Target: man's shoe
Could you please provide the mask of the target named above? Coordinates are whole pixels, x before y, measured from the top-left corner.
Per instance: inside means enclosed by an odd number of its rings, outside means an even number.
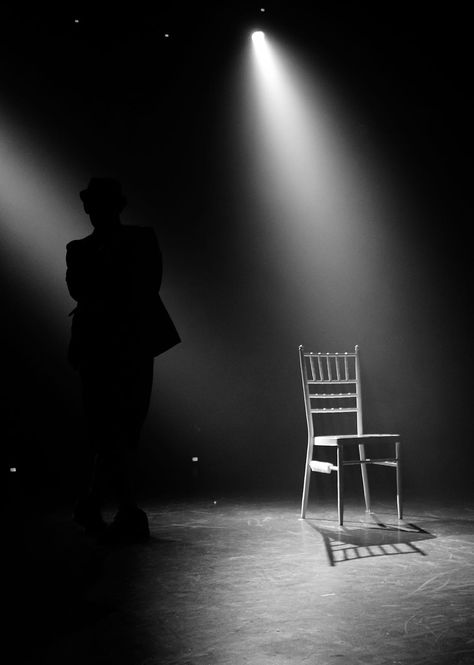
[[[149,539],[150,535],[148,520],[146,513],[141,509],[137,507],[119,509],[115,516],[113,521],[106,529],[103,535],[103,540],[108,543],[115,544],[129,544],[143,542]]]
[[[102,516],[99,502],[94,496],[90,495],[77,500],[73,510],[73,520],[84,528],[86,533],[94,535],[103,533],[107,526]]]

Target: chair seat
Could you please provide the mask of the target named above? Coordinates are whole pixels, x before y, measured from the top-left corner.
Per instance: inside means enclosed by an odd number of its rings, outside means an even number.
[[[345,435],[319,436],[314,437],[314,445],[325,446],[329,446],[352,445],[371,442],[375,442],[383,440],[390,440],[399,439],[401,435],[389,433],[391,434],[365,434],[359,435],[355,434]]]

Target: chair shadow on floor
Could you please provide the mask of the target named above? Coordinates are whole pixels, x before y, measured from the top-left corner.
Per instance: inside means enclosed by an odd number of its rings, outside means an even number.
[[[322,536],[330,565],[334,566],[342,562],[373,557],[407,554],[417,554],[425,556],[425,552],[415,545],[413,541],[422,541],[436,538],[437,537],[414,524],[406,522],[399,522],[395,524],[386,524],[373,513],[369,516],[374,521],[364,526],[350,526],[350,522],[341,527],[324,526],[314,524],[306,518],[306,523]]]

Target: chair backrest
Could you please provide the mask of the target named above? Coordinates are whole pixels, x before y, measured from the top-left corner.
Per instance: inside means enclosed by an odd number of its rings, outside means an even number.
[[[340,415],[350,413],[354,414],[356,421],[356,431],[359,435],[363,434],[362,402],[360,372],[359,347],[355,346],[354,352],[334,353],[317,353],[305,351],[303,346],[299,346],[299,354],[302,384],[304,395],[306,416],[309,435],[312,439],[315,435],[314,419],[312,415]]]

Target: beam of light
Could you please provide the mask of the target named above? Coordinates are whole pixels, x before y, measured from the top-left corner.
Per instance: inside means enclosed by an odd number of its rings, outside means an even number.
[[[62,419],[69,413],[73,423],[83,418],[82,404],[77,391],[79,381],[67,364],[67,349],[70,336],[71,320],[68,315],[76,305],[66,287],[66,244],[70,241],[87,235],[93,230],[78,195],[94,173],[75,165],[74,156],[66,156],[55,151],[51,141],[26,126],[12,121],[4,107],[0,114],[0,253],[1,271],[5,281],[1,287],[12,306],[14,320],[5,320],[4,324],[13,334],[14,349],[8,349],[14,359],[13,372],[17,369],[15,358],[24,358],[45,383],[40,386],[21,374],[17,381],[28,383],[28,388],[22,385],[20,400],[11,384],[14,418],[19,407],[27,414],[33,400],[42,401],[36,390],[57,390],[57,402],[46,406],[53,409],[55,421],[46,432],[36,429],[45,426],[35,422],[35,436],[51,439],[51,452],[64,431],[56,432],[55,427],[64,427]],[[155,429],[164,440],[163,429],[172,430],[179,418],[179,395],[182,390],[172,357],[178,350],[169,352],[160,358],[160,384],[167,386],[157,401],[156,394],[160,387],[155,381],[153,398],[150,407],[148,436],[156,441]],[[51,468],[70,469],[72,483],[78,470],[71,466],[71,448],[62,444],[60,452],[49,463]],[[18,435],[15,445],[28,447],[30,434],[27,422]],[[68,429],[72,447],[76,437],[82,437],[80,427],[77,432]],[[181,332],[183,327],[174,315],[176,308],[170,296],[171,310]],[[169,425],[163,425],[162,411],[168,413]],[[149,224],[149,219],[144,219],[143,224]],[[124,224],[129,223],[124,215]]]
[[[65,245],[69,240],[88,234],[88,222],[77,200],[80,180],[75,178],[72,169],[67,171],[56,165],[49,146],[42,145],[37,136],[33,138],[17,127],[3,113],[0,122],[0,257],[10,279],[9,289],[16,294],[18,305],[35,309],[47,326],[61,335],[68,333],[67,313],[74,307],[65,285]]]
[[[246,155],[240,182],[251,196],[254,213],[260,216],[260,235],[265,238],[265,253],[274,273],[273,287],[282,297],[286,292],[289,311],[297,311],[300,324],[317,303],[322,317],[336,329],[353,312],[355,302],[362,305],[361,312],[367,312],[376,293],[387,308],[395,296],[381,278],[385,269],[386,245],[393,234],[388,227],[381,185],[383,168],[372,160],[371,148],[360,144],[351,131],[356,124],[351,116],[350,104],[344,109],[344,97],[321,72],[308,68],[285,47],[273,39],[261,35],[253,37],[242,114],[244,118],[241,153]],[[290,317],[291,325],[297,325],[297,317]]]
[[[255,57],[259,67],[264,71],[267,77],[272,77],[276,76],[277,72],[274,55],[271,47],[263,31],[256,31],[252,33],[252,40],[254,49]]]
[[[256,48],[262,48],[262,47],[265,43],[265,35],[263,31],[256,31],[252,33],[252,39]]]

